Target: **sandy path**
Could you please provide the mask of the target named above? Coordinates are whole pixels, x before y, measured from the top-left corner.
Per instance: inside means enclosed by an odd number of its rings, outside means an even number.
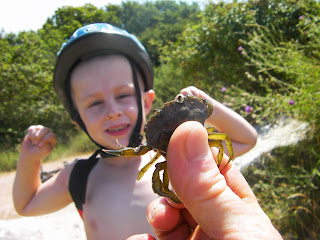
[[[15,212],[12,201],[12,189],[15,172],[0,174],[0,240],[30,240],[34,239],[39,240],[49,240],[57,239],[61,240],[80,239],[85,239],[85,235],[82,221],[77,212],[73,204],[71,204],[65,208],[57,212],[43,216],[33,217],[21,217]],[[74,160],[74,157],[69,159],[65,159],[56,162],[44,164],[44,170],[49,171],[63,166],[64,161],[70,162]]]

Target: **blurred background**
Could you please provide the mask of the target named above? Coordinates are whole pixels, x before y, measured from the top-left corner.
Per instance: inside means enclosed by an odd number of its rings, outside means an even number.
[[[127,30],[137,36],[149,52],[155,67],[155,85],[156,97],[154,107],[159,108],[164,102],[172,100],[182,87],[194,85],[246,118],[260,133],[257,146],[247,155],[235,160],[257,196],[261,205],[285,239],[320,239],[320,144],[319,140],[320,118],[320,82],[319,78],[320,62],[320,1],[302,0],[253,0],[249,1],[114,1],[34,1],[19,1],[22,5],[1,2],[0,51],[0,172],[14,171],[19,153],[20,144],[29,125],[42,124],[52,129],[58,137],[58,145],[46,162],[92,152],[96,148],[72,122],[55,94],[52,84],[52,76],[56,55],[60,47],[77,28],[95,22],[106,22]],[[37,15],[43,8],[46,15],[31,25],[33,14],[26,4],[37,9]],[[13,24],[12,16],[21,22]],[[52,4],[50,10],[43,6]]]

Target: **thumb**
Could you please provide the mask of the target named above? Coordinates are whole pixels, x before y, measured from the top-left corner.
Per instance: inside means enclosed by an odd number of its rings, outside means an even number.
[[[203,126],[197,122],[186,122],[178,127],[173,134],[170,141],[167,153],[167,161],[168,171],[171,183],[177,195],[194,218],[208,236],[220,239],[229,232],[234,232],[234,227],[239,225],[241,221],[241,216],[248,214],[246,204],[227,185],[225,177],[221,174],[217,166],[213,157],[212,152],[208,145],[208,137],[207,132]],[[236,211],[238,217],[234,217]]]

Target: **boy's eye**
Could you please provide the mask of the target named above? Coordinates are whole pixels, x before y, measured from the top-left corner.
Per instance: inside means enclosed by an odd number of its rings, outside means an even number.
[[[96,102],[92,102],[89,106],[89,107],[93,107],[98,105],[102,103],[101,101],[94,101]]]
[[[122,94],[118,96],[118,99],[123,99],[129,97],[130,97],[133,95],[131,94]]]

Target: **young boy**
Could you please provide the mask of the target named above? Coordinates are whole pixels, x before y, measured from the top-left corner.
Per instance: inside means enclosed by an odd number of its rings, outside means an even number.
[[[138,146],[141,142],[141,136],[145,124],[146,116],[150,111],[155,94],[152,89],[153,81],[153,71],[150,59],[143,46],[133,35],[107,24],[92,24],[77,30],[59,52],[54,74],[54,84],[56,92],[72,118],[100,148],[117,149],[119,143],[123,146]],[[132,157],[110,157],[98,151],[87,160],[79,160],[67,166],[49,180],[42,184],[39,177],[39,173],[42,159],[52,151],[56,143],[56,137],[49,128],[37,125],[29,127],[28,132],[22,144],[13,191],[13,197],[16,210],[20,215],[29,216],[44,214],[59,210],[74,201],[84,222],[86,233],[88,239],[124,239],[136,233],[154,233],[145,218],[146,209],[149,203],[158,197],[152,190],[151,183],[152,170],[148,171],[140,181],[136,181],[139,170],[156,154],[151,151],[142,156]],[[220,131],[228,134],[232,141],[235,157],[240,155],[252,148],[256,143],[257,134],[253,127],[240,116],[216,101],[202,91],[194,87],[188,87],[179,93],[185,95],[190,94],[206,98],[213,103],[214,110],[212,115],[207,121],[213,125]]]

